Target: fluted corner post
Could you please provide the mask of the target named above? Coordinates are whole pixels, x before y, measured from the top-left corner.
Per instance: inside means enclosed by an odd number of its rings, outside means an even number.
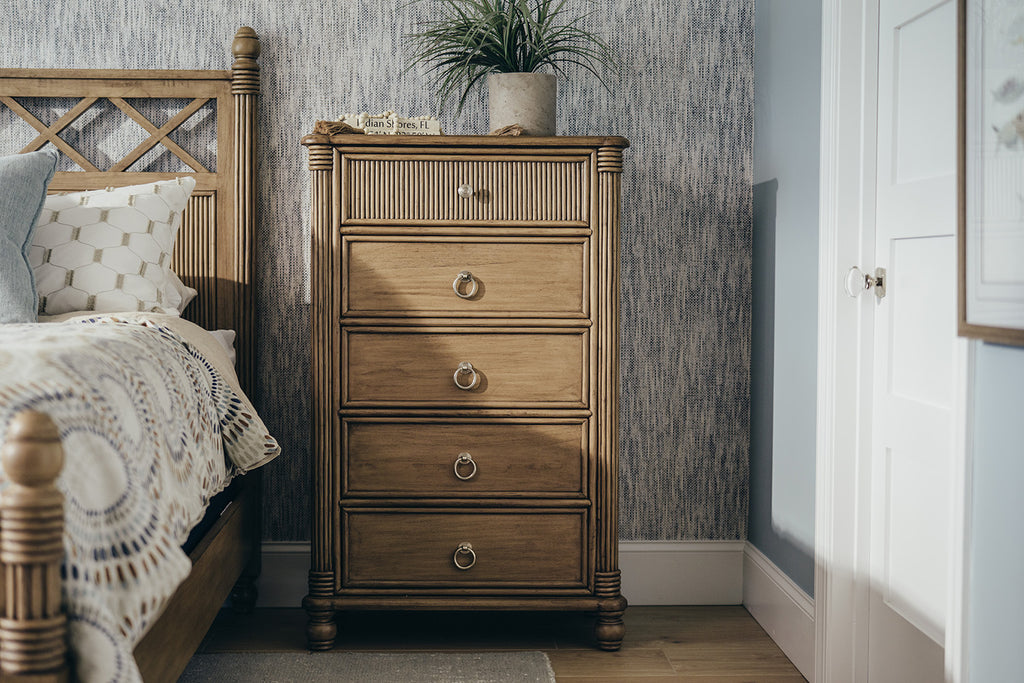
[[[67,652],[67,622],[61,608],[61,583],[60,570],[63,559],[63,496],[54,484],[65,463],[58,430],[50,416],[34,411],[24,411],[15,416],[9,427],[0,457],[9,484],[0,497],[0,667],[0,678],[4,681],[66,681],[68,677]]]
[[[234,324],[240,327],[236,339],[239,346],[237,373],[243,390],[252,393],[255,343],[255,308],[253,304],[253,275],[255,259],[255,222],[256,218],[255,193],[256,133],[255,129],[256,105],[260,87],[260,72],[257,60],[260,50],[259,38],[252,28],[241,27],[235,35],[231,47],[234,59],[231,69],[231,88],[236,124],[234,145],[235,182],[234,193],[234,226],[236,262],[234,277],[237,288],[234,293],[236,312]]]
[[[311,304],[313,409],[312,460],[313,513],[309,592],[303,603],[309,615],[307,631],[308,645],[311,650],[327,650],[333,646],[337,631],[332,600],[334,592],[334,562],[331,541],[336,501],[324,499],[332,496],[337,456],[338,409],[334,382],[338,376],[337,365],[340,360],[335,340],[338,329],[340,311],[336,286],[339,280],[337,235],[333,225],[332,185],[334,152],[324,137],[310,136],[302,141],[308,148],[312,192],[311,211]]]
[[[599,460],[597,486],[598,509],[602,511],[597,522],[597,563],[595,577],[595,593],[598,598],[598,618],[595,633],[599,647],[606,650],[618,650],[625,635],[623,616],[627,603],[620,593],[621,583],[618,561],[618,414],[619,392],[619,221],[623,151],[621,146],[604,146],[597,150],[597,166],[600,198],[596,238],[599,252],[598,353],[598,433],[597,456]]]

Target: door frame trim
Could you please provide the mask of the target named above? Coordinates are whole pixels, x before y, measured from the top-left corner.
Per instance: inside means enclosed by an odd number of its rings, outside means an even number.
[[[949,518],[950,522],[949,592],[947,598],[947,620],[945,638],[945,683],[967,683],[968,677],[967,637],[968,631],[969,550],[971,546],[973,470],[974,416],[973,403],[967,398],[974,395],[974,379],[976,375],[976,356],[979,340],[965,340],[966,355],[958,385],[962,389],[958,397],[960,418],[956,426],[956,438],[961,446],[961,459],[954,458],[952,463]]]
[[[875,74],[871,69],[876,60],[877,4],[871,0],[822,0],[822,69],[820,194],[817,427],[815,533],[815,680],[866,683],[868,586],[863,579],[865,558],[858,558],[858,491],[868,484],[860,453],[870,434],[870,420],[862,418],[862,387],[870,386],[871,368],[861,368],[862,342],[872,317],[863,315],[863,306],[845,296],[840,283],[846,269],[863,259],[863,244],[873,237],[873,188],[866,181],[866,171],[875,163],[863,154],[873,149],[874,95],[870,83]]]

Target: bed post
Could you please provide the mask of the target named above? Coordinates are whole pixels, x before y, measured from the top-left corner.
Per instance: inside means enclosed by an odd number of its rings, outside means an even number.
[[[237,372],[243,390],[253,396],[254,339],[253,278],[255,238],[255,120],[256,104],[260,86],[260,74],[257,60],[260,50],[259,38],[251,27],[242,27],[237,32],[231,46],[234,59],[231,69],[231,87],[236,123],[233,143],[235,168],[234,181],[234,228],[236,261],[234,307],[234,323],[237,327],[238,362]]]
[[[61,608],[61,581],[60,570],[63,559],[63,497],[54,484],[63,467],[64,456],[57,427],[48,415],[35,411],[25,411],[16,415],[11,422],[0,456],[9,484],[0,497],[0,622],[0,679],[7,681],[55,682],[68,680],[67,651],[67,622]]]
[[[256,148],[255,116],[260,84],[259,56],[260,44],[256,33],[251,27],[242,27],[237,31],[231,46],[234,59],[231,69],[231,88],[236,123],[233,142],[235,170],[234,177],[234,226],[236,259],[234,315],[237,355],[236,371],[242,388],[251,397],[255,397],[254,375],[255,357],[255,316],[253,282],[255,239],[255,176]],[[257,598],[257,582],[261,569],[261,518],[262,470],[248,473],[246,485],[255,498],[257,514],[253,516],[253,548],[250,560],[231,594],[232,607],[239,612],[246,613],[252,611]]]

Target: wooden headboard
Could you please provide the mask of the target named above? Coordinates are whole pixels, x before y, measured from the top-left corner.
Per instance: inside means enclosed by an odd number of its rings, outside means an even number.
[[[50,192],[78,191],[144,183],[190,175],[196,179],[196,187],[185,212],[175,248],[173,268],[183,281],[200,292],[183,316],[208,329],[236,330],[237,370],[243,388],[250,392],[252,385],[254,318],[253,295],[255,120],[256,97],[259,91],[259,39],[251,27],[238,30],[231,45],[234,60],[230,70],[198,70],[0,69],[0,108],[6,107],[38,133],[20,152],[32,152],[50,143],[73,162],[74,170],[58,170],[50,186]],[[89,110],[118,112],[122,122],[131,121],[149,136],[128,153],[101,168],[75,142],[75,135],[62,134]],[[212,108],[215,116],[215,142],[210,140],[211,160],[197,158],[173,138],[196,113]],[[56,99],[71,102],[70,108],[48,125],[32,112],[31,101]],[[140,111],[140,100],[162,100],[182,107],[164,122],[154,122]],[[173,157],[183,170],[174,173],[137,170],[157,151]]]

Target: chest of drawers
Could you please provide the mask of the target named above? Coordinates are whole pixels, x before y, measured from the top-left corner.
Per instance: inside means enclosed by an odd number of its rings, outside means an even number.
[[[330,649],[337,635],[335,612],[348,609],[567,609],[597,613],[595,636],[599,648],[618,650],[624,635],[617,552],[618,226],[623,139],[615,137],[500,138],[487,136],[428,137],[313,135],[302,139],[309,151],[312,186],[313,517],[308,638],[311,649]]]

